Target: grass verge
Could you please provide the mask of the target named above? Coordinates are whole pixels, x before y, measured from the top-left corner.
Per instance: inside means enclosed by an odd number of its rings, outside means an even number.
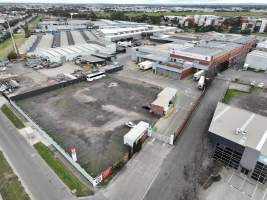
[[[29,31],[31,31],[36,28],[38,23],[42,18],[42,16],[38,16],[36,17],[32,20],[30,21],[28,25]]]
[[[52,152],[43,144],[39,142],[40,143],[35,144],[34,146],[35,148],[41,156],[52,169],[58,176],[69,188],[76,196],[86,196],[91,195],[94,193],[92,189],[83,184],[63,163],[59,159],[55,158]]]
[[[246,92],[242,92],[237,90],[232,89],[228,89],[228,90],[225,95],[223,101],[223,103],[229,104],[231,101],[233,97],[242,95],[247,94]]]
[[[28,195],[25,191],[18,178],[14,173],[8,163],[4,157],[3,153],[0,150],[0,193],[3,199],[4,200],[30,200],[29,196]]]
[[[1,108],[1,110],[6,116],[13,124],[16,128],[20,129],[25,128],[25,126],[22,121],[18,118],[6,104],[4,104]]]
[[[13,47],[12,40],[13,39],[9,38],[8,39],[1,43],[0,44],[0,59],[4,59],[8,57],[7,56],[12,50],[13,52]],[[13,34],[16,45],[18,48],[25,42],[27,38],[26,39],[24,34]]]

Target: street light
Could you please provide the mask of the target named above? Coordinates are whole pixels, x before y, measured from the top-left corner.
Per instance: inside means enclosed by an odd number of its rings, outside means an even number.
[[[73,16],[73,15],[77,15],[79,13],[70,13],[71,17],[71,21]]]
[[[7,16],[6,19],[8,26],[9,32],[11,37],[14,50],[17,56],[18,56],[18,52],[15,42],[13,35],[13,31],[11,29],[8,18]]]

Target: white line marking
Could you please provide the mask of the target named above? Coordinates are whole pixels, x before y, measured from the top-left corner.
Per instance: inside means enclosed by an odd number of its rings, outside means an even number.
[[[234,174],[234,171],[228,180],[228,182],[229,184]],[[230,183],[230,185],[231,185],[231,184]]]
[[[264,200],[267,193],[267,189],[266,189],[262,198],[262,200]]]
[[[252,114],[249,118],[243,125],[241,128],[243,130],[247,129],[246,128],[253,119],[255,116],[255,114]]]
[[[267,138],[267,129],[261,139],[256,148],[259,152],[260,151],[265,142]]]
[[[146,196],[152,185],[160,172],[160,170],[159,168],[156,174],[153,178],[146,190],[144,194],[140,200],[143,200]]]
[[[215,121],[219,118],[226,112],[230,109],[230,106],[228,106],[223,110],[219,113],[219,114],[215,116],[213,121]]]
[[[256,184],[255,188],[252,194],[251,195],[252,200],[253,199],[255,194],[257,190],[258,184]]]

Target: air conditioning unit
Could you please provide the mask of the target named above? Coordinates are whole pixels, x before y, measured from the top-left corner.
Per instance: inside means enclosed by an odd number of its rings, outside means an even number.
[[[240,135],[245,135],[248,133],[246,131],[241,128],[237,128],[235,131],[236,136],[237,135],[242,134]]]

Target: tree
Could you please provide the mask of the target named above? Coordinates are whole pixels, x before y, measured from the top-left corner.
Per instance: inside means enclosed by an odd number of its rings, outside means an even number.
[[[11,51],[8,55],[8,57],[7,55],[8,60],[12,60],[17,59],[18,56],[17,55],[14,51]]]
[[[251,30],[248,28],[247,28],[243,30],[242,29],[241,34],[246,35],[250,35],[251,34]]]
[[[28,23],[25,23],[25,25],[23,27],[25,34],[26,39],[27,38],[31,35],[30,34]]]
[[[124,21],[128,20],[128,17],[123,13],[125,12],[118,11],[114,11],[116,12],[112,12],[110,16],[110,19],[113,20],[117,20]]]
[[[149,16],[149,20],[152,24],[156,25],[159,25],[161,22],[161,16]]]

